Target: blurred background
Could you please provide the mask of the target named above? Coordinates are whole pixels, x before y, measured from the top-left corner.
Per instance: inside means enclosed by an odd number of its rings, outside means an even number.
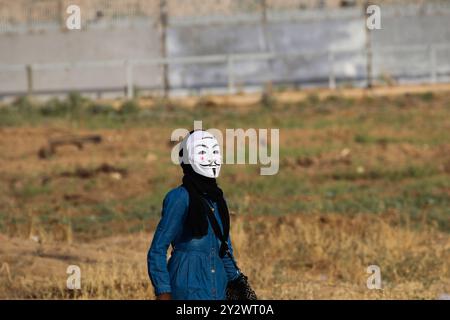
[[[116,97],[125,95],[130,99],[136,94],[151,94],[178,95],[212,93],[231,93],[260,90],[268,81],[276,86],[293,88],[308,87],[364,86],[374,83],[427,83],[448,82],[450,73],[450,5],[448,1],[376,1],[381,7],[382,28],[369,33],[366,27],[366,8],[369,2],[358,0],[222,0],[218,1],[180,0],[131,0],[111,1],[21,0],[13,2],[1,0],[0,23],[1,52],[0,57],[0,98],[8,97],[29,92],[45,96],[63,94],[76,90],[94,97]],[[68,30],[66,8],[72,4],[80,5],[81,12],[81,30]]]
[[[181,169],[170,161],[172,131],[178,128],[192,129],[194,120],[202,120],[204,128],[280,129],[280,172],[273,176],[260,176],[260,165],[224,165],[219,182],[226,195],[232,214],[232,239],[238,261],[262,299],[448,299],[450,291],[450,1],[267,0],[85,0],[0,0],[0,298],[152,299],[154,294],[147,275],[146,253],[160,217],[162,200],[167,192],[181,183]],[[373,3],[381,9],[381,30],[366,29],[366,8]],[[67,290],[67,266],[78,265],[81,269],[81,290]],[[380,266],[383,290],[367,289],[368,265]],[[81,30],[67,30],[68,6],[79,5],[81,12]]]

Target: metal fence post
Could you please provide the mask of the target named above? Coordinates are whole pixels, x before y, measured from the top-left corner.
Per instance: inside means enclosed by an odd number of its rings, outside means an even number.
[[[33,69],[31,64],[27,64],[29,65],[26,65],[26,69],[27,87],[27,96],[30,97],[33,95]]]
[[[271,39],[270,34],[268,28],[268,1],[266,0],[260,0],[261,14],[261,29],[262,35],[263,49],[262,47],[263,52],[272,52]],[[271,82],[273,77],[274,71],[274,66],[273,68],[274,61],[271,59],[267,59],[267,65],[269,74],[269,78],[268,81]]]
[[[436,52],[436,48],[434,45],[430,45],[429,47],[430,63],[430,79],[433,84],[437,82],[437,69]]]
[[[367,9],[370,4],[369,1],[366,0],[363,6],[363,14],[364,26],[366,38],[365,49],[366,47],[366,68],[367,84],[367,88],[372,88],[373,84],[372,63],[373,56],[372,55],[372,41],[371,37],[372,37],[371,31],[367,26],[367,20],[368,16]]]
[[[334,54],[332,50],[330,49],[328,52],[329,73],[329,88],[332,89],[336,89],[336,82],[334,68]]]
[[[160,0],[159,7],[160,13],[159,11],[160,29],[161,33],[160,37],[161,55],[162,59],[167,59],[167,42],[166,40],[167,36],[168,14],[168,7],[167,0]],[[169,75],[169,65],[166,60],[162,65],[162,74],[163,90],[164,96],[166,99],[169,95],[170,88]]]
[[[125,62],[126,72],[126,95],[127,99],[131,99],[130,100],[134,98],[133,81],[133,67],[132,62],[128,61]]]
[[[64,0],[58,0],[58,20],[61,30],[65,30],[65,15],[66,9],[64,6]]]
[[[227,65],[228,83],[228,94],[233,94],[235,90],[234,87],[234,68],[233,57],[230,55],[228,55],[227,58]]]
[[[263,51],[269,51],[268,39],[267,24],[267,0],[260,0],[261,14],[261,25],[262,33]]]

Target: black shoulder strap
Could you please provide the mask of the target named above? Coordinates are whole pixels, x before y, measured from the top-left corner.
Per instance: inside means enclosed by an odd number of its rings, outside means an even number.
[[[216,236],[221,242],[221,244],[219,252],[219,255],[222,259],[226,254],[229,256],[237,270],[240,270],[237,265],[229,249],[228,243],[228,239],[224,239],[224,236],[222,232],[219,224],[214,214],[214,208],[210,206],[206,203],[207,209],[208,214],[207,215],[210,222],[213,230]],[[202,200],[206,202],[206,200],[202,198]]]

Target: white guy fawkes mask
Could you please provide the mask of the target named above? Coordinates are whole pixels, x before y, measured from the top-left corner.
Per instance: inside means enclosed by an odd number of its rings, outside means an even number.
[[[222,162],[219,144],[215,137],[209,132],[198,130],[190,134],[186,142],[186,146],[188,155],[188,160],[194,171],[203,176],[210,178],[218,178]]]

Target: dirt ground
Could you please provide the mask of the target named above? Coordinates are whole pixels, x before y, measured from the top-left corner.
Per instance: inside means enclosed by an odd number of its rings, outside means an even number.
[[[144,112],[110,122],[109,116],[81,117],[75,121],[64,116],[22,120],[13,109],[9,115],[13,121],[0,128],[0,298],[83,299],[152,299],[154,293],[147,274],[146,255],[159,216],[164,193],[180,183],[180,169],[171,163],[168,156],[174,145],[168,140],[174,127],[193,125],[192,120],[202,116],[209,125],[236,126],[280,127],[280,172],[269,179],[259,176],[257,166],[224,166],[220,182],[233,213],[231,235],[239,263],[262,299],[439,299],[450,292],[450,178],[450,86],[433,87],[377,89],[368,96],[364,90],[354,89],[342,92],[342,96],[326,91],[280,93],[272,110],[262,108],[256,98],[244,97],[240,109],[238,100],[214,101],[186,101],[193,111],[161,110],[146,116]],[[85,143],[81,149],[74,145],[59,146],[53,155],[42,158],[39,151],[53,139],[100,134],[102,143]],[[66,290],[67,268],[71,264],[81,268],[82,289],[78,291]],[[367,284],[369,265],[380,266],[383,290],[368,290]]]
[[[431,229],[421,232],[393,227],[387,222],[394,217],[386,217],[382,220],[367,216],[356,217],[352,219],[335,215],[324,217],[308,216],[262,217],[247,219],[233,218],[232,240],[234,244],[238,262],[249,277],[261,299],[437,299],[450,291],[450,282],[448,266],[450,247],[449,236]],[[0,284],[3,288],[0,294],[1,299],[23,298],[148,299],[155,297],[147,276],[146,253],[152,237],[151,233],[130,234],[104,238],[87,243],[39,243],[34,239],[20,239],[1,236],[0,260],[2,264],[0,275]],[[369,290],[366,285],[369,275],[366,268],[372,264],[380,265],[383,286],[381,290]],[[66,289],[68,265],[78,265],[81,270],[81,290],[73,291]],[[267,246],[268,238],[271,244]]]

